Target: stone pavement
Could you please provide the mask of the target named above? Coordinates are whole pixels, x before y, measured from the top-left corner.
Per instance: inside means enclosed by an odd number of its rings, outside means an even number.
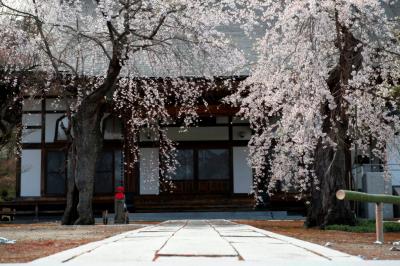
[[[30,265],[130,265],[187,265],[191,266],[206,265],[308,265],[400,265],[400,263],[388,264],[374,261],[366,262],[359,258],[318,245],[255,228],[247,225],[238,224],[225,220],[174,220],[124,233],[101,241],[91,243],[31,262]]]
[[[251,226],[238,224],[225,220],[178,220],[164,222],[160,224],[121,234],[101,241],[91,243],[44,258],[35,261],[30,264],[45,265],[77,265],[122,264],[131,265],[139,263],[163,264],[190,263],[196,264],[205,262],[208,266],[212,263],[232,265],[232,264],[248,262],[254,264],[278,263],[295,262],[298,266],[300,262],[308,265],[315,263],[344,262],[357,264],[363,261],[359,258],[314,244],[255,228]]]

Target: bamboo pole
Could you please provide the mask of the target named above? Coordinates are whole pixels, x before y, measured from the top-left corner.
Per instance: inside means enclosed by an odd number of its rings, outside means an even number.
[[[383,194],[369,194],[361,192],[345,190],[338,190],[336,194],[337,199],[342,200],[349,200],[365,202],[376,203],[400,204],[400,196],[396,196]]]
[[[400,204],[400,196],[396,196],[381,194],[369,194],[360,192],[345,190],[339,190],[336,194],[337,199],[342,200],[348,200],[359,201],[364,202],[375,203],[375,207],[376,229],[376,241],[373,243],[379,244],[383,244],[384,240],[383,227],[383,203],[394,204]]]

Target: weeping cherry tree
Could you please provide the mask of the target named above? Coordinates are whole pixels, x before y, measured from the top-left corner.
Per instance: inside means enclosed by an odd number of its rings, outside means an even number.
[[[157,131],[160,119],[166,119],[167,98],[175,95],[179,98],[174,104],[181,103],[180,114],[187,113],[190,118],[196,113],[194,107],[188,108],[190,104],[199,100],[199,94],[193,86],[187,85],[178,77],[192,75],[210,76],[227,73],[231,74],[243,60],[241,53],[233,48],[218,27],[231,23],[241,15],[236,12],[236,6],[232,1],[208,0],[118,0],[71,0],[63,1],[29,0],[25,1],[0,0],[1,33],[16,36],[12,43],[3,42],[0,48],[12,46],[17,51],[29,52],[35,59],[35,68],[32,73],[40,73],[43,77],[40,86],[42,92],[55,91],[60,95],[60,100],[74,99],[68,102],[70,125],[65,127],[71,142],[68,157],[68,179],[67,204],[63,219],[63,224],[93,224],[92,198],[93,198],[95,166],[102,148],[103,139],[100,125],[104,114],[104,103],[112,103],[120,113],[129,113],[128,129],[133,131],[126,133],[134,135],[140,126],[147,125]],[[138,78],[155,77],[176,77],[175,85],[167,93],[161,93],[156,89],[157,85],[150,82],[136,82]],[[161,142],[170,148],[170,143],[167,139]],[[25,84],[28,93],[32,84]],[[130,102],[137,105],[123,105]]]
[[[248,3],[258,17],[251,22],[254,27],[265,27],[266,35],[258,41],[259,60],[249,77],[238,92],[228,100],[241,107],[240,113],[249,119],[255,133],[250,142],[250,161],[260,182],[265,176],[266,168],[270,170],[269,190],[273,189],[278,181],[284,190],[293,190],[301,193],[308,198],[309,208],[306,225],[323,227],[328,224],[339,223],[354,224],[354,216],[348,203],[336,201],[335,194],[336,190],[349,188],[347,180],[351,179],[351,152],[356,149],[366,156],[371,148],[374,154],[385,163],[386,147],[400,129],[399,117],[394,115],[397,107],[390,89],[398,83],[399,65],[399,43],[396,37],[398,26],[396,18],[387,16],[387,11],[396,8],[392,1],[358,0],[329,0],[313,1],[309,0],[261,1],[253,0]]]

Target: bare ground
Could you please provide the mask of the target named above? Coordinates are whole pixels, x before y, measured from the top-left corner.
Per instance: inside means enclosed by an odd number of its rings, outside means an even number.
[[[0,224],[0,237],[4,237],[9,239],[16,240],[16,244],[6,244],[0,245],[0,263],[18,263],[27,262],[84,244],[91,242],[100,240],[123,232],[137,229],[146,225],[144,224],[114,225],[74,226],[62,226],[56,223],[42,223],[40,224]]]
[[[316,228],[308,229],[303,227],[303,221],[266,221],[244,220],[236,221],[236,222],[250,225],[258,228],[293,237],[318,244],[324,245],[328,242],[332,243],[330,247],[331,248],[350,254],[357,256],[360,255],[367,259],[378,259],[382,260],[389,259],[396,259],[400,260],[400,251],[389,251],[392,246],[391,242],[400,241],[400,232],[384,234],[385,242],[383,245],[377,245],[372,243],[375,241],[375,233],[356,233],[340,231],[326,230],[314,229]]]
[[[28,262],[38,258],[46,256],[90,242],[100,240],[116,234],[137,229],[149,224],[110,225],[80,226],[62,226],[56,223],[41,223],[39,224],[0,224],[0,236],[17,240],[16,244],[10,245],[0,245],[0,263],[15,263]],[[322,245],[331,242],[331,248],[353,255],[360,255],[367,259],[400,259],[400,251],[390,251],[391,243],[400,240],[400,233],[385,233],[385,245],[374,245],[375,237],[375,233],[355,233],[339,231],[334,231],[303,228],[303,221],[267,221],[241,220],[236,222],[247,224],[263,229]]]

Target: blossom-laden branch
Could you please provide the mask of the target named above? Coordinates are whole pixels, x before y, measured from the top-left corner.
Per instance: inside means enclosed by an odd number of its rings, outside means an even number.
[[[248,118],[255,133],[250,142],[250,161],[258,177],[262,178],[266,170],[270,165],[272,178],[270,189],[278,181],[287,189],[296,188],[297,191],[306,192],[312,187],[318,187],[318,179],[315,174],[316,152],[318,148],[330,147],[337,151],[343,142],[365,155],[371,148],[375,155],[385,161],[386,146],[400,130],[400,121],[398,116],[394,115],[398,106],[395,102],[391,91],[399,79],[399,55],[400,47],[396,37],[397,27],[396,22],[386,15],[384,3],[375,0],[357,1],[332,0],[314,1],[276,1],[270,0],[264,1],[248,0],[248,5],[261,15],[256,22],[250,21],[253,26],[247,26],[251,30],[256,27],[264,27],[266,32],[265,37],[259,40],[257,45],[260,56],[257,65],[249,78],[238,92],[227,100],[241,107],[240,114]],[[339,159],[334,155],[332,161]]]
[[[35,71],[42,73],[46,77],[43,83],[44,91],[54,90],[54,84],[58,84],[56,90],[60,97],[71,96],[71,88],[76,99],[68,108],[68,116],[71,121],[85,103],[103,104],[105,98],[112,99],[118,111],[133,109],[126,103],[126,97],[132,95],[133,85],[121,86],[126,80],[145,79],[149,77],[165,77],[198,76],[210,78],[235,73],[244,65],[244,57],[241,51],[232,45],[230,41],[221,30],[222,27],[241,21],[240,1],[200,0],[175,0],[171,1],[151,0],[134,0],[58,1],[33,0],[23,1],[0,0],[0,10],[1,34],[15,36],[13,42],[6,40],[0,43],[0,49],[13,45],[15,53],[26,54],[35,59],[36,67]],[[141,86],[147,96],[141,99],[137,113],[131,115],[127,123],[132,135],[137,133],[146,120],[146,125],[164,135],[162,144],[173,150],[173,144],[158,126],[160,121],[165,121],[170,97],[172,96],[183,105],[177,116],[186,118],[186,127],[195,120],[195,111],[193,107],[198,103],[200,95],[196,87],[179,83],[181,87],[168,93],[158,86]],[[166,156],[168,149],[163,149]],[[113,92],[118,87],[118,93]]]

